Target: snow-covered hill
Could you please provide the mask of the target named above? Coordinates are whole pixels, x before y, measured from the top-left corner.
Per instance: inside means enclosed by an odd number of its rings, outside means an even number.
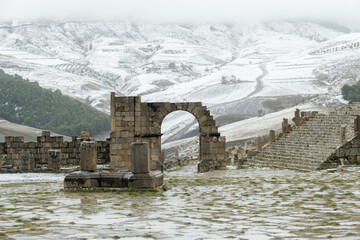
[[[147,24],[124,22],[0,22],[0,68],[11,74],[17,74],[34,81],[47,88],[58,89],[105,112],[109,112],[109,91],[116,91],[118,95],[141,95],[143,101],[202,101],[218,119],[223,119],[225,123],[235,122],[243,116],[255,116],[259,112],[270,112],[262,103],[265,100],[272,100],[282,96],[292,96],[307,95],[310,101],[322,104],[339,102],[340,87],[345,83],[357,81],[359,70],[353,70],[360,60],[360,34],[346,31],[342,28],[310,22],[293,21],[246,24],[204,24],[192,25],[170,24]],[[169,116],[163,125],[164,141],[173,141],[192,135],[197,122],[192,117],[175,114]],[[173,137],[176,132],[182,132],[181,137]]]

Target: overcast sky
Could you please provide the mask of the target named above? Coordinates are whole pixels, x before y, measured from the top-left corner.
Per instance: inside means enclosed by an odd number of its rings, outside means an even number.
[[[142,0],[0,0],[0,20],[18,20],[50,19],[63,20],[122,20],[164,22],[235,22],[258,21],[290,19],[303,19],[326,20],[341,23],[353,27],[360,27],[360,0],[236,0]]]

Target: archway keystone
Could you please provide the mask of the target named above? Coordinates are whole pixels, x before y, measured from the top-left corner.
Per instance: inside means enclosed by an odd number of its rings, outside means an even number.
[[[110,161],[112,169],[121,170],[126,170],[131,169],[130,152],[130,146],[132,142],[140,141],[149,143],[149,148],[151,164],[151,170],[156,170],[157,161],[160,161],[161,151],[161,124],[164,118],[172,112],[180,110],[188,112],[195,116],[199,124],[200,137],[199,135],[200,147],[198,171],[203,172],[226,167],[225,158],[225,137],[221,137],[213,117],[207,109],[201,102],[187,102],[181,103],[159,102],[141,102],[141,97],[116,97],[114,91],[111,94],[111,124]]]

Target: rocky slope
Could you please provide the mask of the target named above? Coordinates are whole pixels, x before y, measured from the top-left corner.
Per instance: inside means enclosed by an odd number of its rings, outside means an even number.
[[[206,24],[192,25],[170,24],[147,24],[124,22],[0,22],[0,66],[6,73],[17,74],[34,81],[47,88],[58,89],[105,112],[109,112],[109,91],[116,91],[118,95],[141,95],[143,101],[202,101],[222,124],[236,122],[244,117],[255,116],[260,112],[265,113],[272,110],[263,106],[262,102],[290,96],[303,96],[315,103],[336,105],[341,102],[339,89],[344,83],[358,81],[358,72],[355,68],[360,57],[360,33],[351,33],[348,29],[330,25],[302,21],[297,22],[277,22],[246,24]],[[163,125],[164,136],[163,140],[169,142],[194,135],[197,126],[196,121],[192,116],[179,116],[179,112],[167,117]],[[173,136],[177,132],[181,132],[180,136]]]

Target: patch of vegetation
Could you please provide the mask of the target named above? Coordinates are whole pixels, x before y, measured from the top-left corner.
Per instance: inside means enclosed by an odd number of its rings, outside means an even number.
[[[0,117],[12,122],[37,128],[50,130],[57,133],[71,136],[78,135],[83,131],[88,131],[93,134],[100,132],[105,131],[110,129],[110,119],[108,115],[97,110],[83,103],[64,95],[58,90],[54,91],[40,87],[37,82],[30,82],[17,75],[13,76],[4,73],[4,71],[0,70]]]
[[[347,100],[350,102],[360,102],[360,81],[355,84],[350,86],[351,85],[344,85],[341,89],[342,94],[345,100]]]

